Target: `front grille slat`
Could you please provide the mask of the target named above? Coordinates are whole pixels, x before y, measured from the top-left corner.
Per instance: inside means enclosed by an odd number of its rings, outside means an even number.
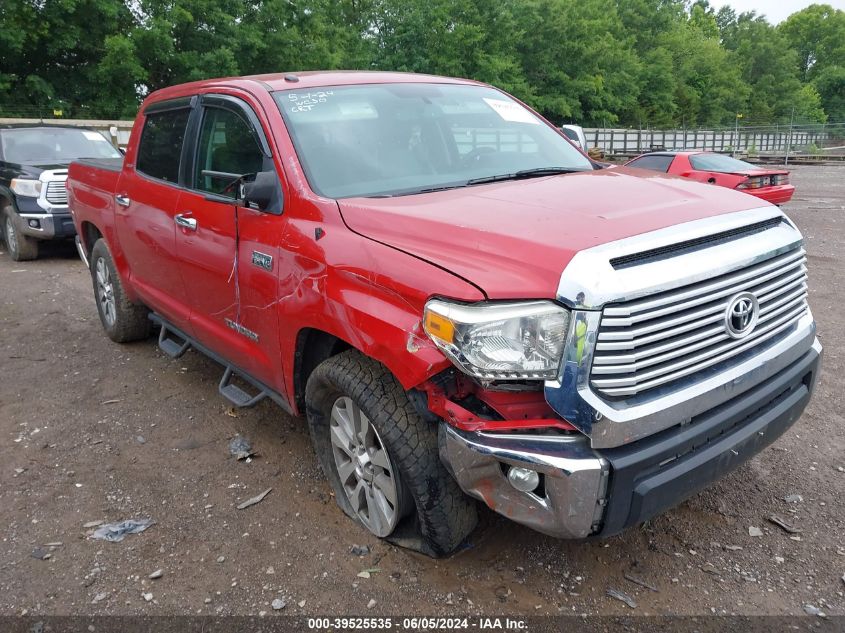
[[[751,275],[747,274],[735,279],[731,279],[729,284],[722,282],[708,285],[692,293],[686,292],[670,301],[665,300],[652,304],[651,309],[643,308],[632,309],[628,312],[629,316],[619,317],[614,317],[616,310],[612,308],[607,308],[604,313],[603,324],[620,326],[629,325],[691,308],[711,301],[716,298],[731,296],[747,288],[749,280],[753,279],[758,284],[783,275],[785,271],[794,270],[797,262],[793,261],[774,267],[765,269],[758,274]],[[802,257],[799,263],[803,265],[806,261],[806,257]]]
[[[726,286],[745,282],[750,279],[759,279],[771,271],[779,269],[792,268],[796,263],[796,259],[806,263],[806,251],[802,248],[788,252],[765,261],[722,276],[716,279],[698,283],[675,290],[657,294],[648,298],[628,302],[621,305],[607,307],[604,312],[605,316],[629,316],[639,312],[649,311],[693,297],[700,295],[707,295]]]
[[[67,192],[64,180],[54,180],[46,182],[46,192],[45,196],[47,201],[55,205],[67,205]]]
[[[674,367],[672,372],[662,375],[658,375],[659,372],[653,372],[654,377],[648,376],[645,380],[633,385],[628,379],[614,380],[594,380],[593,384],[599,387],[608,387],[601,390],[608,395],[617,396],[629,396],[668,383],[714,365],[746,351],[754,345],[769,340],[793,325],[793,322],[806,312],[806,306],[801,306],[799,309],[776,322],[769,325],[764,334],[753,338],[740,339],[741,345],[729,348],[720,355],[710,357],[691,365]]]
[[[660,337],[657,341],[657,345],[646,348],[641,348],[637,351],[629,354],[605,355],[597,355],[594,361],[596,365],[631,363],[661,352],[681,347],[724,332],[724,328],[721,324],[701,329],[693,333],[676,340],[671,337]],[[608,348],[602,348],[596,347],[603,351]],[[720,322],[722,317],[718,314]]]
[[[597,355],[595,360],[596,364],[607,364],[628,362],[674,347],[682,347],[688,343],[694,342],[709,335],[724,331],[724,327],[719,325],[701,329],[708,324],[723,322],[725,305],[720,304],[708,311],[714,313],[695,321],[690,322],[675,328],[661,330],[655,333],[629,341],[615,342],[598,342],[595,349],[600,352],[612,351],[641,350],[634,354],[614,356],[608,355]],[[758,298],[761,315],[793,298],[807,293],[806,273],[794,280]],[[698,330],[683,339],[671,340],[677,335],[683,334],[692,330]],[[649,348],[645,346],[654,343],[658,344]]]
[[[612,397],[633,396],[658,386],[662,386],[718,364],[766,342],[786,330],[808,310],[806,254],[803,248],[799,248],[705,282],[700,282],[638,300],[606,307],[603,313],[594,353],[591,382],[598,393]],[[726,312],[731,299],[740,292],[752,292],[759,302],[758,320],[754,330],[745,338],[733,339],[725,329]]]
[[[614,332],[599,332],[596,351],[633,349],[657,341],[661,341],[676,335],[693,330],[710,323],[715,323],[723,320],[723,315],[726,303],[711,302],[711,304],[694,311],[675,316],[665,317],[642,326]],[[806,267],[787,275],[763,287],[756,286],[749,289],[757,295],[762,309],[771,296],[780,296],[781,293],[806,283]],[[615,325],[613,321],[609,324],[603,319],[603,326]]]

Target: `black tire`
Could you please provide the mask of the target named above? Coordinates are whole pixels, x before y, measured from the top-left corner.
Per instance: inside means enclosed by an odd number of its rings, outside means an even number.
[[[90,268],[96,304],[101,323],[109,338],[118,343],[123,343],[145,339],[150,335],[152,324],[148,317],[149,311],[145,306],[132,303],[127,298],[110,252],[105,240],[100,239],[95,243],[90,256]],[[106,308],[102,295],[102,290],[98,281],[98,271],[107,273],[106,277],[110,286],[113,303],[113,316],[110,310]]]
[[[349,502],[340,481],[329,436],[332,407],[339,397],[347,396],[364,412],[378,433],[402,488],[408,495],[407,515],[387,538],[392,542],[437,557],[449,554],[463,542],[476,526],[478,519],[476,502],[464,494],[438,458],[438,430],[435,424],[422,419],[398,381],[384,366],[354,350],[349,350],[324,361],[313,372],[307,381],[305,399],[311,437],[322,468],[334,491],[336,500],[346,514],[362,523]]]
[[[11,258],[15,261],[24,261],[33,260],[38,257],[38,241],[28,236],[21,234],[15,226],[14,220],[15,212],[12,207],[8,206],[3,210],[2,219],[2,229],[7,248]]]

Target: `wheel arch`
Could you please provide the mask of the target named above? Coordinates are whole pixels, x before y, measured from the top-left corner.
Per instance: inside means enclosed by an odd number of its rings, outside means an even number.
[[[363,325],[360,320],[348,319],[340,332],[308,326],[302,327],[296,335],[291,373],[288,377],[294,408],[299,415],[305,412],[304,399],[308,378],[318,365],[328,359],[349,349],[354,349],[385,367],[406,390],[413,388],[450,365],[445,356],[417,332],[389,322],[379,321],[377,330],[372,322]],[[351,323],[356,323],[359,327],[353,328]],[[368,319],[374,319],[373,315],[367,315]]]
[[[92,222],[85,220],[80,225],[79,237],[84,251],[89,258],[89,261],[95,242],[103,237],[102,231]]]
[[[293,397],[295,409],[300,412],[305,412],[305,388],[308,379],[318,365],[329,358],[354,347],[349,342],[328,332],[310,327],[304,327],[297,334],[294,356],[293,379]]]
[[[4,210],[7,206],[11,206],[16,211],[16,206],[14,197],[11,192],[8,188],[4,186],[0,186],[0,211]]]

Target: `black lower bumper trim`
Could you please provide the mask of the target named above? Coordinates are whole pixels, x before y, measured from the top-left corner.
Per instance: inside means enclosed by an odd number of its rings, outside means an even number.
[[[819,367],[820,353],[812,348],[803,357],[768,380],[735,399],[694,418],[690,424],[680,429],[676,427],[628,446],[600,451],[611,465],[611,477],[608,489],[608,503],[599,536],[611,536],[630,526],[641,523],[675,505],[726,474],[770,444],[787,430],[800,416],[809,401]]]

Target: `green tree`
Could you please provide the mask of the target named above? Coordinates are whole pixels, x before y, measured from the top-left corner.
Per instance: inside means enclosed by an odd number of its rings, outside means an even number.
[[[137,110],[141,88],[147,80],[147,73],[139,59],[134,40],[128,35],[113,35],[106,38],[104,55],[98,64],[95,73],[98,83],[103,86],[109,86],[109,90],[103,90],[97,100],[88,106],[93,116],[121,118],[133,118]]]
[[[607,0],[581,0],[577,3],[564,0],[530,0],[523,3],[519,15],[520,31],[524,34],[518,44],[521,65],[532,93],[526,100],[545,115],[558,122],[575,121],[585,124],[617,123],[622,113],[635,111],[639,94],[639,62],[633,48],[633,39],[627,36],[614,2]]]
[[[284,0],[266,0],[253,4],[247,2],[243,20],[238,26],[234,48],[242,73],[259,73],[338,68],[365,69],[369,67],[372,54],[372,40],[364,37],[370,19],[373,3],[349,0],[311,0],[307,2]]]
[[[738,14],[727,5],[716,11],[705,0],[337,0],[0,0],[0,110],[5,114],[43,114],[60,108],[66,116],[130,117],[145,94],[168,85],[218,76],[335,68],[397,70],[461,76],[489,82],[515,94],[557,122],[643,126],[731,124],[737,112],[746,113],[746,119],[781,120],[795,111],[802,120],[824,120],[826,110],[835,118],[844,118],[845,12],[818,4],[792,15],[777,29],[753,13]]]
[[[0,106],[8,113],[29,114],[61,108],[65,116],[83,116],[92,108],[103,92],[112,88],[101,83],[97,68],[106,51],[106,40],[111,35],[129,30],[133,22],[132,14],[122,0],[3,0],[0,4],[0,49],[3,55],[0,70]]]
[[[372,67],[379,69],[431,73],[473,78],[495,84],[522,97],[531,96],[518,61],[515,48],[521,34],[513,13],[518,0],[506,0],[494,3],[484,0],[380,0],[375,3],[370,30],[374,46]]]
[[[741,70],[743,80],[751,87],[747,103],[743,108],[746,120],[754,122],[786,122],[791,118],[794,108],[795,115],[801,120],[823,121],[825,116],[819,105],[817,93],[808,91],[799,78],[797,53],[791,49],[784,35],[764,18],[750,11],[737,16],[731,11],[730,18],[726,12],[720,12],[718,19],[723,45],[730,53],[730,58]]]
[[[663,35],[685,20],[685,4],[683,0],[617,0],[616,9],[625,30],[633,39],[634,49],[641,63],[635,81],[638,87],[639,97],[633,110],[621,114],[621,122],[640,127],[670,127],[676,123],[678,112],[676,96],[679,89],[672,52],[662,43]]]
[[[831,65],[819,71],[814,78],[812,85],[817,92],[824,110],[831,121],[836,122],[845,122],[845,66]]]
[[[838,66],[845,67],[845,12],[826,4],[814,4],[789,16],[779,27],[789,45],[797,51],[799,68],[804,80],[809,80],[828,66]]]
[[[742,78],[740,70],[732,60],[717,38],[710,35],[710,27],[703,30],[693,20],[676,25],[671,31],[662,36],[659,41],[671,54],[676,81],[675,102],[678,108],[676,121],[686,126],[705,125],[714,126],[733,121],[736,113],[740,112],[751,90]]]

